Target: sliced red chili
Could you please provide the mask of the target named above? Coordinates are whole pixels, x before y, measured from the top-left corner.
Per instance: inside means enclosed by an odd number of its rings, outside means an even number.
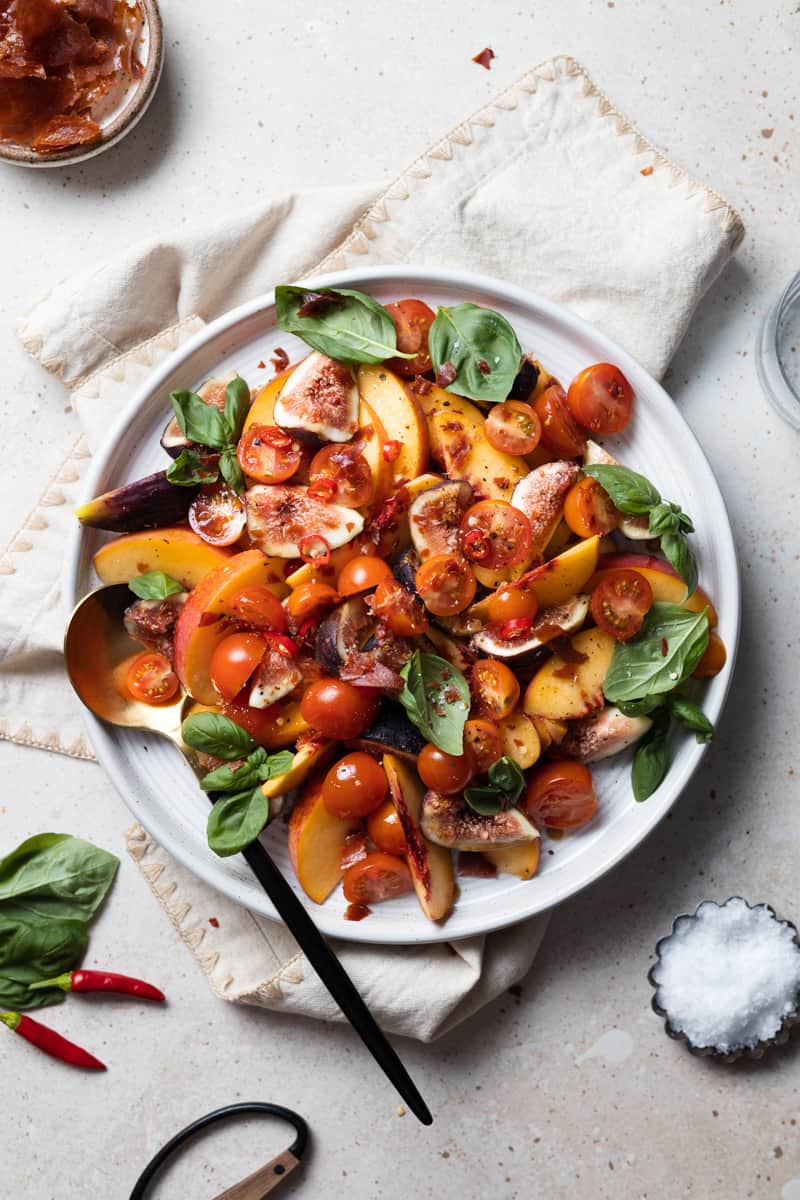
[[[508,639],[512,639],[520,636],[531,629],[533,623],[532,618],[528,617],[511,618],[502,624],[500,630],[501,637]]]
[[[491,552],[491,544],[489,539],[481,530],[473,529],[466,534],[463,541],[464,551],[467,557],[473,561],[480,562],[487,558]]]
[[[318,534],[310,534],[303,537],[298,544],[300,555],[304,562],[319,565],[326,565],[330,559],[330,547],[326,539]]]
[[[319,476],[310,483],[308,490],[308,495],[327,503],[332,501],[336,494],[338,489],[336,481],[331,476]]]
[[[297,655],[301,648],[299,644],[291,638],[283,634],[272,631],[263,631],[262,636],[269,641],[272,646],[280,653],[287,657],[293,657]]]
[[[384,443],[383,450],[383,457],[386,462],[391,463],[397,460],[400,455],[402,448],[401,443],[397,440],[392,439]]]

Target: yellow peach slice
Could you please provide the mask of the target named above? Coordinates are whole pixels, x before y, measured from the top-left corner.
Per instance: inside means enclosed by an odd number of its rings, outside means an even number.
[[[527,715],[545,717],[555,720],[567,720],[587,715],[603,705],[603,686],[615,645],[614,638],[597,628],[591,628],[571,637],[570,643],[574,657],[580,661],[569,662],[559,655],[553,655],[537,672],[527,687],[523,700],[523,710]]]
[[[307,895],[318,904],[322,904],[338,884],[343,874],[342,856],[347,836],[359,829],[362,823],[357,819],[343,819],[329,813],[322,799],[322,778],[307,784],[289,819],[288,830],[288,850],[291,862],[299,883]]]
[[[540,839],[538,835],[535,840],[511,846],[501,847],[483,851],[484,857],[494,865],[499,874],[510,874],[524,880],[531,879],[538,869],[540,857]]]
[[[398,377],[381,365],[365,365],[358,368],[357,379],[360,395],[378,416],[384,425],[388,440],[397,442],[400,448],[398,456],[391,464],[394,478],[409,480],[421,474],[427,467],[429,456],[429,434],[425,416],[417,400]]]
[[[166,527],[121,536],[103,545],[93,557],[93,568],[104,585],[126,583],[135,576],[153,571],[162,571],[179,582],[187,589],[193,588],[213,569],[224,564],[233,553],[229,548],[212,546],[191,530],[180,527]]]
[[[390,795],[398,814],[408,846],[407,862],[419,903],[427,918],[433,921],[443,920],[452,908],[455,895],[455,883],[451,855],[446,849],[427,840],[423,834],[420,825],[425,789],[414,769],[397,756],[384,754],[383,764],[389,783]]]

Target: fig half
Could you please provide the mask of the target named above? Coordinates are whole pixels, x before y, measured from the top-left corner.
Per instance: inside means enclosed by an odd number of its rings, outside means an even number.
[[[359,392],[352,370],[346,365],[315,351],[301,361],[289,376],[280,392],[274,407],[274,418],[277,424],[301,439],[321,440],[331,442],[348,442],[357,431],[360,402]]]
[[[308,537],[322,537],[330,550],[346,544],[363,530],[364,517],[356,510],[317,499],[310,495],[307,486],[266,484],[252,486],[245,494],[248,532],[252,543],[267,555],[285,558],[302,557],[301,543]]]
[[[458,796],[444,796],[430,789],[425,795],[422,808],[421,829],[428,840],[446,848],[464,851],[479,851],[500,846],[511,846],[535,840],[539,835],[537,830],[519,809],[511,808],[490,816],[483,816],[473,811]]]

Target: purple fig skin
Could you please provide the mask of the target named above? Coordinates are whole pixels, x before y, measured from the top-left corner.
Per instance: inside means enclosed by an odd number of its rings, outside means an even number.
[[[166,526],[185,519],[198,488],[173,485],[167,480],[165,472],[161,471],[103,494],[77,509],[74,513],[83,525],[121,533],[125,533]]]

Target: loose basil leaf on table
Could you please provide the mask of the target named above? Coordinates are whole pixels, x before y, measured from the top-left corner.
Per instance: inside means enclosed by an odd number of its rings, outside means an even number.
[[[320,292],[297,286],[281,285],[275,288],[276,318],[278,326],[284,331],[295,334],[314,349],[339,361],[375,364],[392,357],[413,358],[413,354],[401,353],[397,348],[395,325],[389,313],[376,301],[366,294],[350,289],[326,289]]]
[[[162,571],[155,570],[133,577],[128,584],[129,589],[138,597],[144,599],[165,599],[172,595],[187,591],[182,584]]]
[[[667,744],[667,737],[669,725],[669,712],[664,710],[655,714],[652,727],[639,743],[635,752],[631,775],[634,797],[637,802],[642,802],[654,793],[666,775],[669,763]]]
[[[514,330],[506,319],[496,311],[469,303],[463,303],[453,307],[439,307],[428,334],[428,347],[434,369],[437,373],[449,363],[456,371],[455,378],[444,389],[479,401],[501,402],[509,395],[519,369],[522,352]]]
[[[167,481],[177,486],[191,486],[202,485],[216,482],[219,477],[219,459],[215,456],[206,456],[190,449],[184,449],[166,470]]]
[[[257,744],[250,734],[226,716],[217,713],[203,712],[190,715],[182,722],[181,735],[186,745],[215,757],[230,761],[245,757],[257,748]]]
[[[514,806],[526,787],[524,775],[517,763],[507,756],[503,756],[489,767],[488,774],[488,783],[484,785],[474,785],[466,788],[463,793],[466,804],[480,815],[490,816]]]
[[[266,824],[269,816],[269,802],[258,786],[225,796],[214,804],[209,814],[207,825],[207,838],[209,846],[218,856],[226,857],[240,852],[257,838]]]
[[[427,740],[446,753],[460,756],[463,752],[463,732],[470,706],[469,686],[463,674],[450,663],[436,655],[416,651],[400,673],[404,681],[404,687],[398,698],[411,721]]]
[[[604,695],[610,703],[637,701],[671,692],[692,673],[708,644],[709,630],[707,612],[694,613],[672,603],[656,602],[645,616],[641,629],[629,642],[616,643],[604,684]]]

